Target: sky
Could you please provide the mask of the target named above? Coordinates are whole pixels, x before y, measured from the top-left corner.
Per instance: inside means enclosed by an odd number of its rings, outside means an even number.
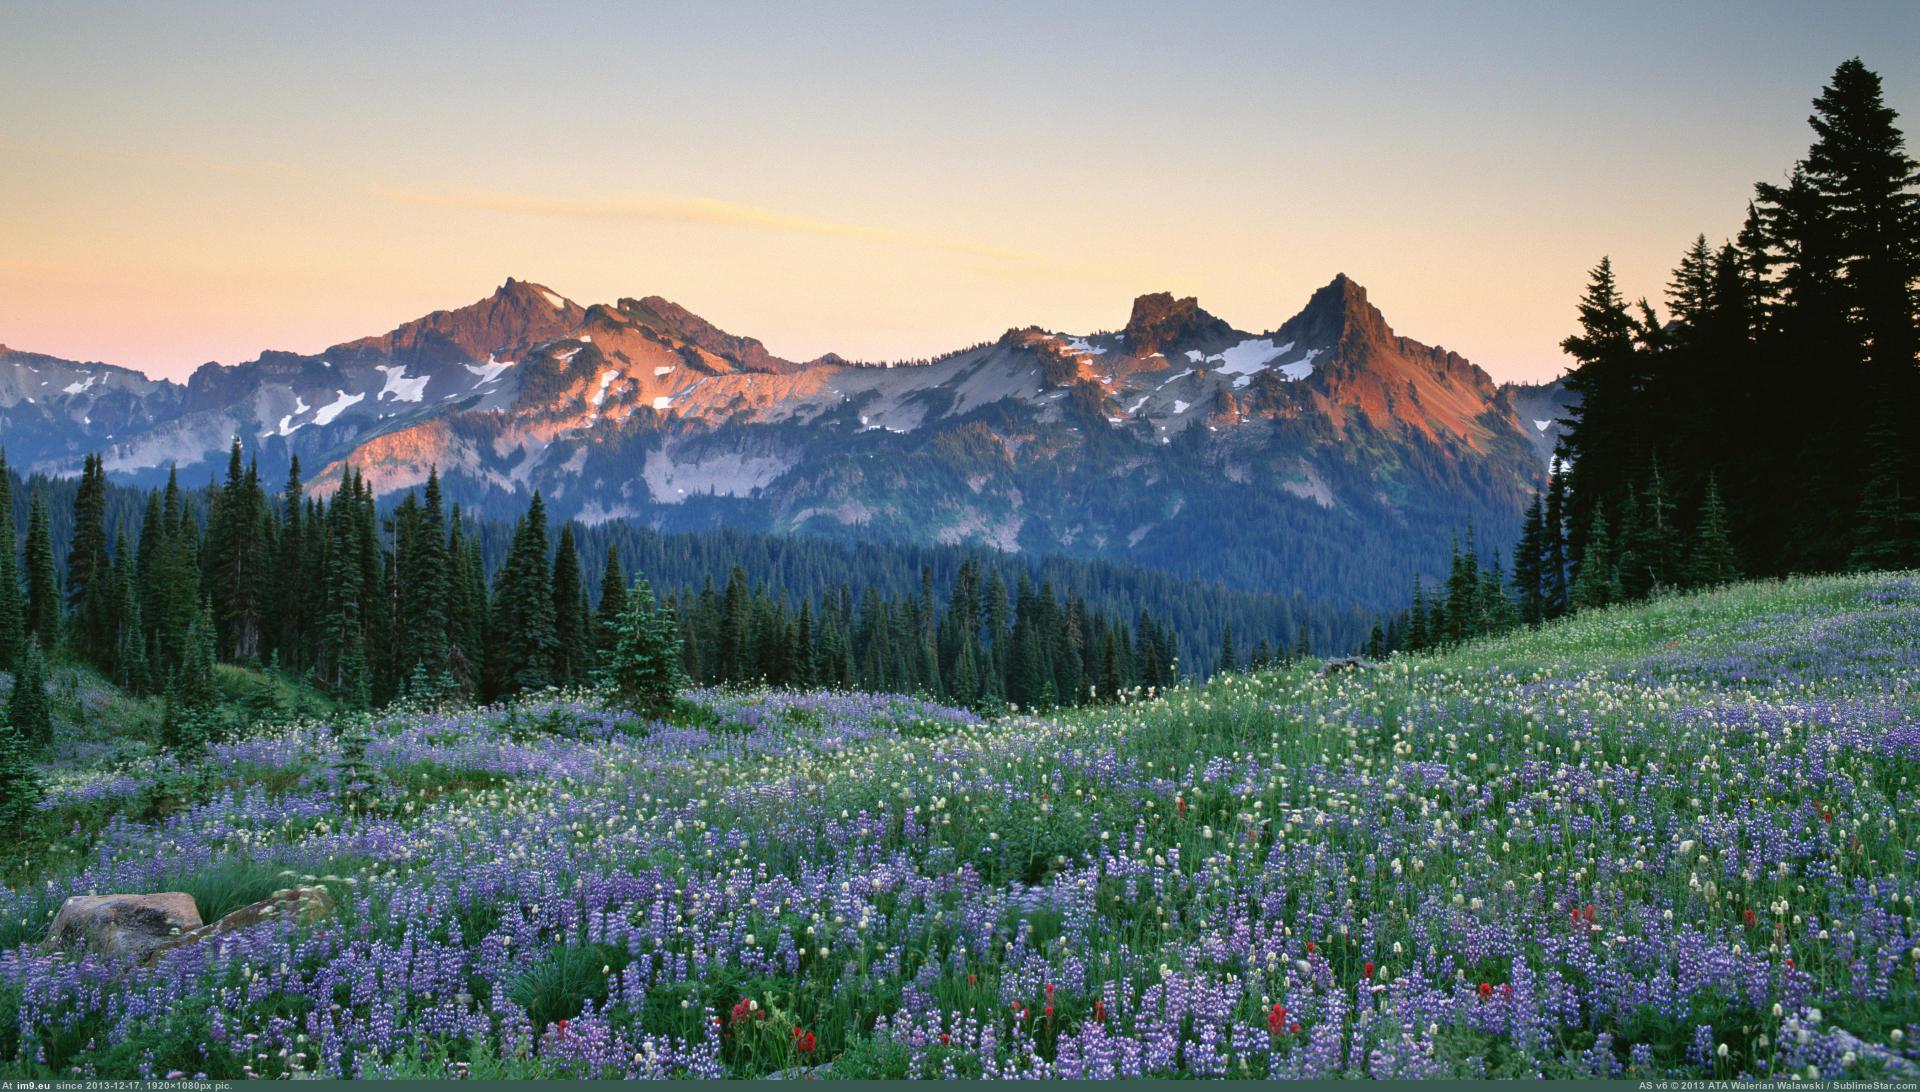
[[[1907,129],[1920,125],[1920,4],[1598,4],[949,3],[932,4],[8,4],[0,7],[0,344],[181,378],[205,360],[237,364],[269,348],[309,352],[484,297],[509,276],[540,282],[583,304],[659,294],[788,358],[911,359],[1033,324],[1078,333],[1121,327],[1136,294],[1171,290],[1248,331],[1275,328],[1338,272],[1356,279],[1400,334],[1461,352],[1504,380],[1557,376],[1587,268],[1609,253],[1629,294],[1655,296],[1695,233],[1718,240],[1737,231],[1753,182],[1780,179],[1809,144],[1808,106],[1838,63],[1856,54],[1882,76]]]

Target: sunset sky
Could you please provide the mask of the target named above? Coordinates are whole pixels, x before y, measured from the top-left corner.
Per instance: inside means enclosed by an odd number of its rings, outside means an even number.
[[[1656,294],[1693,234],[1731,235],[1755,180],[1777,180],[1809,144],[1808,105],[1838,62],[1857,54],[1880,75],[1910,137],[1920,125],[1920,4],[1760,5],[833,4],[267,5],[0,6],[0,344],[180,377],[202,361],[240,362],[267,348],[310,351],[484,296],[509,275],[538,281],[582,303],[658,293],[787,357],[903,358],[939,352],[1030,323],[1077,332],[1119,327],[1138,292],[1186,293],[1242,329],[1273,328],[1338,271],[1358,279],[1400,333],[1462,352],[1505,380],[1554,376],[1587,266],[1611,252],[1631,294]]]

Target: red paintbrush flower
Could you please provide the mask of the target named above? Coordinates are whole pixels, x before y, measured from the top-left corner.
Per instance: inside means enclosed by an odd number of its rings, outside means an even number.
[[[1105,1024],[1106,1010],[1103,1001],[1096,1000],[1093,1009],[1094,1018],[1097,1023]]]
[[[1276,1003],[1271,1006],[1267,1019],[1270,1033],[1276,1035],[1280,1034],[1286,1025],[1286,1010],[1283,1005]]]
[[[556,1034],[558,1038],[564,1038],[568,1029],[569,1021],[563,1018],[556,1021]]]
[[[1374,977],[1375,965],[1370,960],[1364,964],[1363,973],[1363,979],[1370,980]]]
[[[1478,992],[1481,999],[1484,1000],[1491,998],[1492,988],[1491,983],[1483,982],[1478,985]]]

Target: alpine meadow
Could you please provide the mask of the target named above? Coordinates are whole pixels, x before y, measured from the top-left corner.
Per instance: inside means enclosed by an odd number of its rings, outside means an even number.
[[[1901,126],[1920,101],[1920,13],[1906,5],[1621,7],[1599,26],[1570,9],[1210,6],[1178,18],[1136,4],[902,9],[854,3],[467,9],[241,8],[198,2],[167,8],[16,9],[0,13],[0,333],[0,413],[0,1077],[12,1081],[768,1079],[1350,1079],[1920,1083],[1920,169]]]

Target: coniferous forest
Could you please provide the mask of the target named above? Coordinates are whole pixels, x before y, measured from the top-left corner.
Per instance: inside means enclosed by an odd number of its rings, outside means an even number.
[[[1574,363],[1565,381],[1579,396],[1544,490],[1533,499],[1508,572],[1479,556],[1469,530],[1442,587],[1415,586],[1412,605],[1392,630],[1398,643],[1422,649],[1568,613],[1758,575],[1910,568],[1920,561],[1920,175],[1876,75],[1855,58],[1840,65],[1812,105],[1813,144],[1780,183],[1758,183],[1737,236],[1714,245],[1702,234],[1685,249],[1666,288],[1664,313],[1645,297],[1629,303],[1607,258],[1600,259],[1578,304],[1578,330],[1562,344]]]
[[[551,527],[538,495],[516,524],[480,523],[443,504],[436,477],[395,504],[378,505],[364,479],[350,470],[327,496],[311,495],[296,473],[271,492],[235,443],[223,481],[198,491],[170,483],[141,497],[110,482],[92,457],[77,482],[18,481],[0,464],[0,520],[25,506],[25,542],[5,558],[19,577],[0,576],[0,671],[28,648],[83,659],[130,693],[163,693],[182,714],[212,704],[214,663],[249,665],[306,681],[348,708],[376,708],[404,696],[496,701],[551,687],[585,686],[597,680],[636,571],[648,577],[677,629],[684,673],[691,681],[921,693],[968,707],[1047,707],[1101,700],[1211,672],[1213,634],[1238,630],[1257,663],[1353,644],[1368,624],[1363,617],[1103,563],[1049,560],[1033,564],[982,550],[874,546],[718,532],[665,535],[620,524]]]

